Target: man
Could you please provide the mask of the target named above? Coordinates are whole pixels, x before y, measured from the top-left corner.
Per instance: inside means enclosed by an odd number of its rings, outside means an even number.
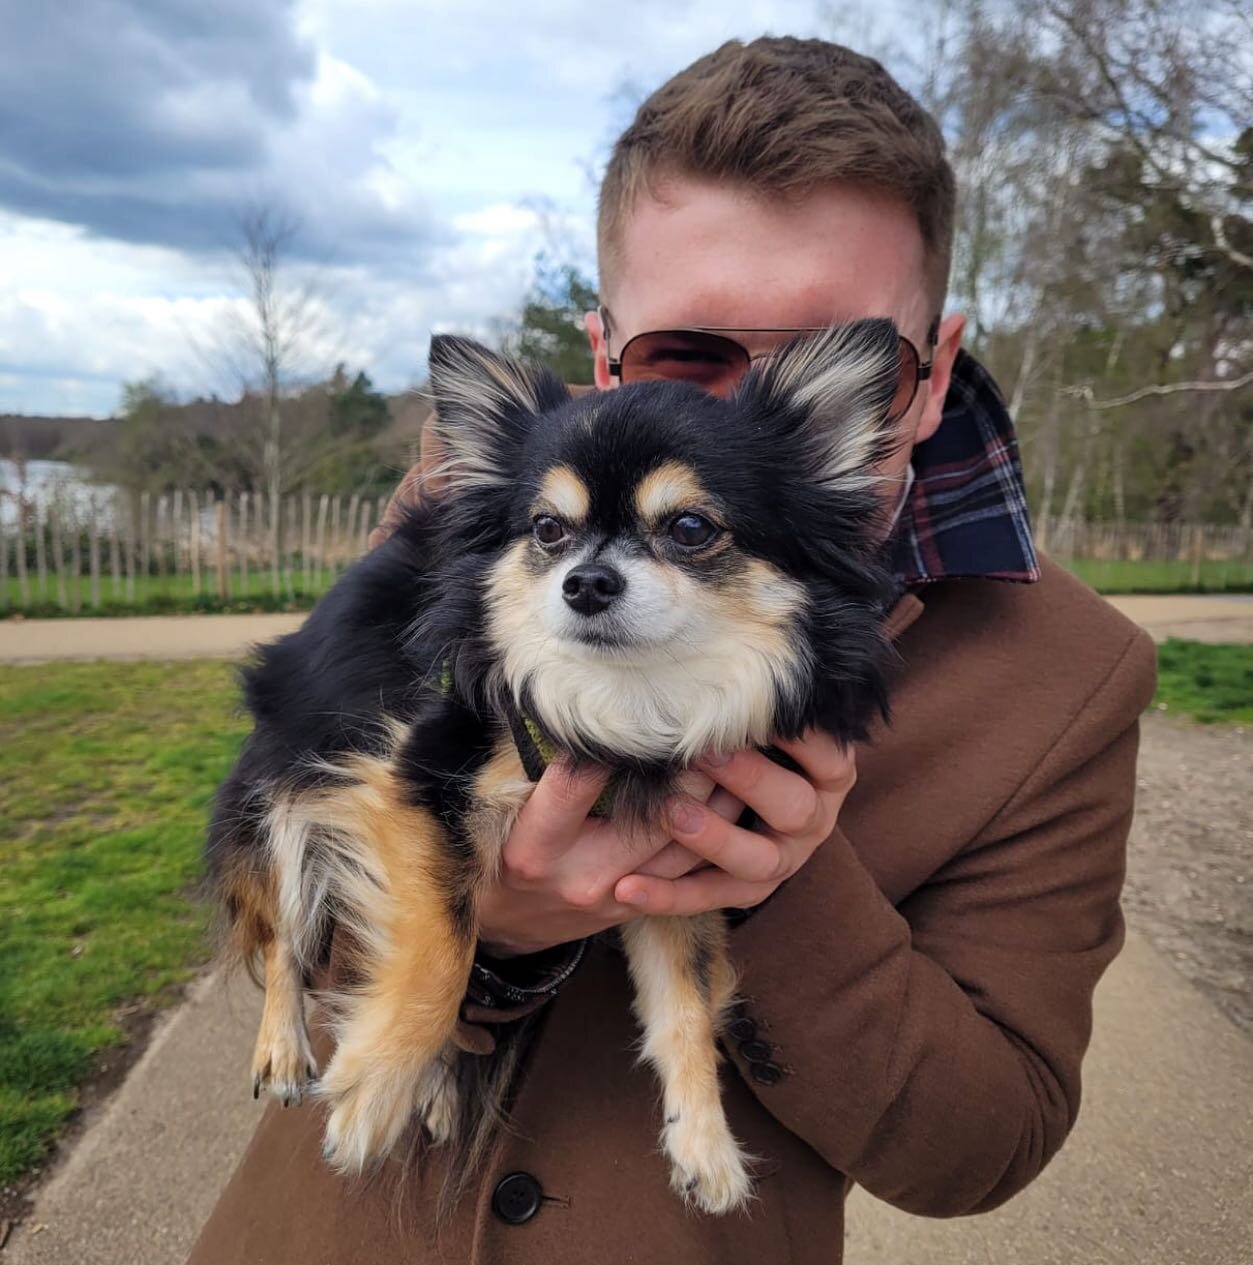
[[[703,768],[714,794],[679,802],[645,855],[587,816],[603,778],[548,769],[505,847],[503,875],[488,899],[463,1035],[468,1048],[490,1048],[492,1026],[538,1011],[539,1026],[514,1102],[514,1122],[445,1227],[432,1220],[439,1169],[408,1185],[390,1168],[369,1185],[342,1183],[319,1161],[320,1109],[270,1110],[193,1254],[195,1265],[233,1261],[716,1262],[839,1262],[845,1197],[851,1183],[919,1215],[954,1216],[995,1208],[1037,1176],[1074,1124],[1094,986],[1122,943],[1119,896],[1133,795],[1138,717],[1153,689],[1153,646],[1101,600],[1031,550],[1012,426],[994,384],[960,348],[964,318],[942,314],[952,241],[954,184],[935,122],[874,62],[822,41],[765,39],[726,45],[678,75],[647,100],[613,152],[601,192],[599,246],[603,308],[586,319],[600,388],[645,375],[707,372],[649,358],[669,330],[718,328],[737,344],[711,343],[729,378],[803,328],[866,315],[890,315],[919,355],[902,354],[904,452],[889,475],[900,494],[891,543],[902,594],[887,622],[900,657],[891,723],[854,754],[816,734],[792,748],[803,777],[748,751]],[[668,1189],[652,1075],[637,1063],[624,962],[602,930],[636,915],[739,909],[730,941],[743,1001],[726,1034],[725,1100],[732,1129],[758,1161],[756,1199],[748,1215],[698,1216]],[[754,834],[732,824],[743,803],[768,825]]]

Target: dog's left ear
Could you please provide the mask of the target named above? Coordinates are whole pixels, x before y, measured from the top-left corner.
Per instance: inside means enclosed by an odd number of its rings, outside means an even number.
[[[430,389],[436,413],[426,424],[433,428],[445,458],[438,473],[452,493],[508,483],[517,464],[522,445],[537,415],[570,399],[563,383],[549,370],[501,356],[471,339],[450,335],[434,335],[429,352]]]
[[[744,381],[736,397],[753,406],[787,410],[802,423],[806,452],[814,464],[813,475],[831,490],[873,487],[878,482],[873,468],[901,442],[898,426],[887,418],[897,387],[900,369],[900,345],[896,325],[887,318],[862,320],[798,339],[755,367]]]

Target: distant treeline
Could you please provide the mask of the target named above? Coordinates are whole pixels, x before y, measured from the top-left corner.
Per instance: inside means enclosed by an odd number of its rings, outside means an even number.
[[[61,460],[70,451],[80,450],[97,442],[107,442],[111,429],[115,424],[112,420],[87,417],[54,417],[0,414],[0,458],[34,460]]]

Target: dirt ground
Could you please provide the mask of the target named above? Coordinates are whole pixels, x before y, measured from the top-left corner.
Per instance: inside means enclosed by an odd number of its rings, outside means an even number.
[[[1150,712],[1142,727],[1136,817],[1131,836],[1124,904],[1128,919],[1171,963],[1246,1031],[1253,1033],[1253,732],[1240,726],[1203,726]]]

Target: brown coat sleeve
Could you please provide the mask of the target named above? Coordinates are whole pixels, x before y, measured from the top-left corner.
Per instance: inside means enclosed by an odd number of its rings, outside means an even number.
[[[1079,1111],[1081,1060],[1090,1038],[1092,991],[1125,937],[1119,902],[1132,809],[1139,715],[1152,693],[1153,643],[1137,633],[1105,681],[1087,698],[978,837],[895,908],[839,831],[771,902],[733,933],[732,948],[750,1013],[762,1025],[785,1075],[772,1085],[744,1077],[766,1109],[839,1171],[898,1208],[920,1215],[951,1216],[993,1209],[1028,1184],[1060,1147]],[[801,966],[789,946],[804,945],[808,965]]]

